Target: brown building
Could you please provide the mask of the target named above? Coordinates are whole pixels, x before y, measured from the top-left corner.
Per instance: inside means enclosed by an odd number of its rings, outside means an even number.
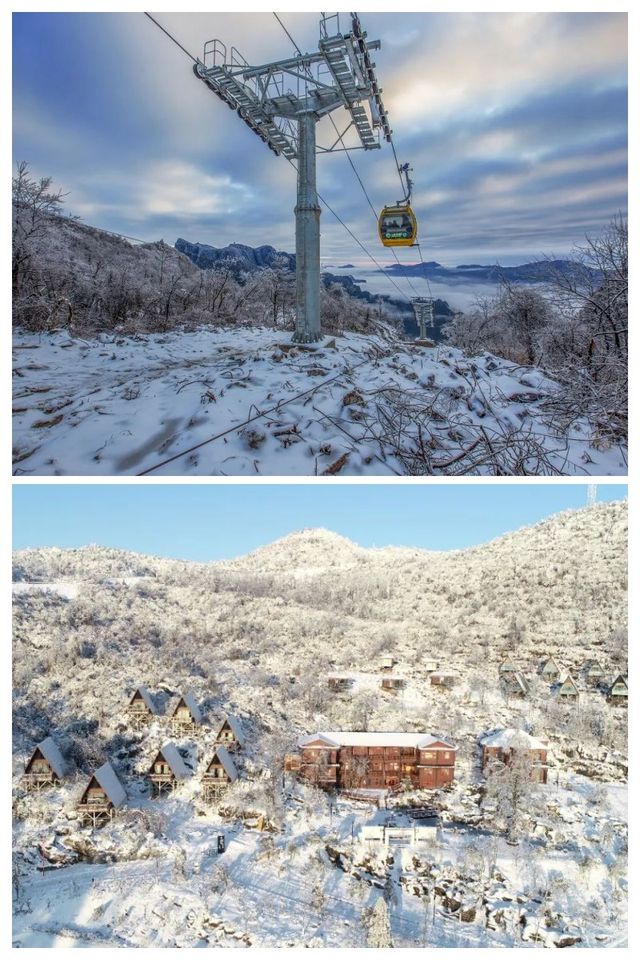
[[[52,737],[48,737],[37,745],[25,767],[20,783],[27,791],[38,791],[46,787],[59,784],[67,772],[67,766],[59,749]]]
[[[191,693],[187,693],[181,696],[172,714],[170,722],[172,730],[176,735],[183,734],[193,734],[201,727],[203,718],[197,702]]]
[[[523,731],[512,728],[495,730],[481,739],[483,769],[486,770],[496,763],[507,764],[518,754],[526,754],[531,764],[531,779],[537,782],[546,783],[548,767],[547,761],[548,751],[548,745],[545,741],[534,738]]]
[[[230,751],[234,751],[243,746],[244,738],[241,727],[238,721],[235,717],[228,715],[219,725],[215,733],[215,742],[224,746]]]
[[[113,819],[117,810],[126,801],[126,793],[111,764],[107,762],[95,771],[82,795],[77,807],[82,823],[94,827],[101,826]]]
[[[390,675],[388,676],[383,676],[380,681],[382,690],[395,691],[405,688],[405,679],[396,675]]]
[[[218,745],[213,756],[202,777],[202,785],[203,799],[207,802],[219,800],[222,795],[229,785],[238,779],[238,773],[232,758],[224,747]]]
[[[454,780],[456,749],[451,743],[429,734],[348,732],[323,732],[303,738],[298,745],[299,753],[285,757],[285,768],[320,786],[351,789],[384,789],[404,786],[408,789],[433,789],[445,786]]]
[[[150,723],[154,717],[158,715],[158,709],[148,689],[144,686],[139,686],[134,692],[126,709],[126,713],[130,724],[135,730],[139,730],[144,726]]]
[[[186,764],[174,744],[168,742],[158,752],[146,775],[147,781],[151,784],[153,796],[158,797],[175,790],[179,783],[186,780],[192,776],[192,771]]]
[[[327,681],[329,689],[335,692],[341,692],[348,691],[352,686],[354,681],[352,677],[344,675],[329,675]]]
[[[453,687],[457,681],[456,674],[439,672],[432,672],[429,677],[430,684],[434,686],[449,688]]]
[[[628,704],[628,686],[627,681],[624,676],[619,675],[610,686],[607,693],[607,699],[610,703],[626,705]]]

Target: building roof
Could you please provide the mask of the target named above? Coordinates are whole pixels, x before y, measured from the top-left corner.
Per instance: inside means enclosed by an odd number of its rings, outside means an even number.
[[[579,689],[577,685],[569,673],[562,681],[560,688],[560,692],[565,688],[573,688],[577,694],[579,693]]]
[[[609,689],[611,691],[614,687],[620,683],[624,685],[625,690],[628,690],[628,684],[626,678],[622,675],[618,675],[614,680]]]
[[[186,765],[175,744],[168,742],[159,751],[169,766],[175,777],[179,779],[185,779],[192,776],[192,770]]]
[[[517,671],[512,673],[510,671],[509,676],[502,678],[502,681],[506,687],[513,691],[515,689],[527,694],[527,686],[525,681],[521,674]]]
[[[38,749],[49,764],[54,773],[61,778],[67,773],[67,765],[57,745],[52,737],[48,737],[36,745],[36,749]]]
[[[126,799],[126,793],[114,769],[110,763],[106,762],[94,772],[93,776],[97,780],[114,807],[119,807]]]
[[[130,703],[132,703],[137,693],[139,693],[148,709],[153,714],[158,714],[158,709],[149,691],[145,685],[139,685],[131,696]]]
[[[203,718],[198,704],[194,696],[190,691],[181,696],[174,710],[174,715],[182,702],[187,707],[194,721],[198,724],[202,723]]]
[[[219,724],[215,731],[215,736],[217,737],[226,723],[229,725],[237,741],[242,745],[244,742],[244,736],[239,722],[233,715],[227,715]]]
[[[560,669],[555,659],[551,654],[544,663],[542,669],[543,672],[546,672],[548,667],[552,667],[554,669],[559,673]]]
[[[239,777],[233,760],[227,750],[222,746],[218,746],[215,751],[209,766],[217,759],[223,767],[232,782],[234,782]]]
[[[543,750],[548,749],[548,743],[533,737],[524,731],[513,728],[505,728],[493,731],[487,734],[480,739],[480,745],[488,747],[511,748],[525,747],[532,750]]]
[[[333,731],[329,732],[321,732],[304,737],[297,743],[301,747],[318,740],[323,740],[330,746],[338,747],[345,746],[385,746],[427,748],[437,743],[443,744],[446,749],[456,750],[455,746],[442,738],[431,734],[396,732],[365,732],[343,731]]]

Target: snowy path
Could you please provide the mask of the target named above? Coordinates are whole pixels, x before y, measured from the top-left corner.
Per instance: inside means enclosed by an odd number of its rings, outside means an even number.
[[[454,348],[421,349],[353,333],[308,348],[293,347],[285,333],[253,328],[204,330],[133,338],[106,336],[90,341],[75,339],[60,331],[49,334],[17,334],[14,343],[14,471],[21,475],[134,475],[152,470],[154,475],[312,475],[326,472],[344,475],[398,475],[412,470],[404,454],[423,442],[411,412],[398,412],[405,402],[435,410],[428,418],[435,473],[455,473],[466,466],[456,455],[476,441],[495,446],[505,435],[518,429],[545,452],[553,469],[562,473],[614,475],[626,472],[625,451],[592,447],[590,424],[578,420],[567,435],[555,436],[542,416],[541,406],[556,386],[538,370],[519,367],[486,354],[471,361]],[[477,456],[476,473],[492,473],[491,463]],[[402,422],[401,451],[395,446],[396,424]]]

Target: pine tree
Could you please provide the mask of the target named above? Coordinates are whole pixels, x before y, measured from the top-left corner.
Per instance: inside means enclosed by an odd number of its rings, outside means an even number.
[[[393,947],[391,936],[389,911],[388,906],[383,896],[380,896],[369,915],[367,925],[367,946],[374,948],[388,948]]]

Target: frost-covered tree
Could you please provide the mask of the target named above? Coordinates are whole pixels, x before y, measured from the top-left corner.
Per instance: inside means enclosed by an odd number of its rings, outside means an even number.
[[[389,908],[384,896],[379,896],[373,908],[366,912],[365,920],[365,924],[367,935],[367,947],[384,949],[393,947],[391,934]]]

